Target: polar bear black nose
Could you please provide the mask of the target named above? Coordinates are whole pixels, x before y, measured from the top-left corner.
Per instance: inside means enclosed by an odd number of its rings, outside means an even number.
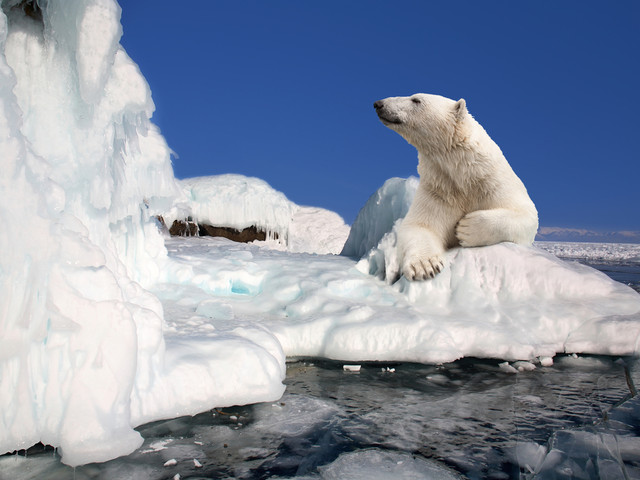
[[[380,100],[377,101],[373,103],[375,109],[378,110],[383,107],[383,102]]]

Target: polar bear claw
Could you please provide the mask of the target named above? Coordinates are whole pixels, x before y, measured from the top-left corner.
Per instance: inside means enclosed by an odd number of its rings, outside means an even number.
[[[444,264],[442,260],[439,256],[436,256],[426,259],[417,258],[406,261],[403,267],[403,275],[410,280],[425,280],[430,278],[434,278],[436,274],[440,273],[444,267]]]

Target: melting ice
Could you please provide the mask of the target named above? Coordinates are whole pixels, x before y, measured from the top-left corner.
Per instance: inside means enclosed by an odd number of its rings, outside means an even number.
[[[121,46],[120,8],[114,0],[28,2],[4,0],[0,20],[0,219],[5,227],[0,234],[0,392],[0,454],[42,442],[59,448],[63,462],[73,465],[109,460],[137,449],[143,440],[133,427],[154,420],[198,413],[213,407],[276,400],[284,393],[285,357],[299,355],[351,360],[396,360],[439,363],[470,356],[549,363],[557,352],[637,354],[640,335],[640,295],[587,267],[563,262],[539,249],[506,245],[448,252],[448,268],[432,282],[386,284],[396,267],[393,226],[405,213],[417,181],[392,179],[368,202],[353,227],[342,256],[324,254],[339,251],[350,231],[334,213],[294,205],[259,179],[226,176],[179,182],[173,177],[168,146],[150,119],[154,108],[147,82]],[[249,222],[279,233],[286,242],[240,245],[217,239],[165,239],[154,217],[179,211],[238,228]],[[247,192],[267,192],[261,204],[251,203]]]

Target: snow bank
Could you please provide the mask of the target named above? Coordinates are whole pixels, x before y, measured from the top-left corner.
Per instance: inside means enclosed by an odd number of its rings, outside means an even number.
[[[341,251],[349,234],[349,227],[337,213],[320,208],[300,206],[288,200],[284,194],[274,189],[266,182],[257,178],[234,174],[199,177],[180,180],[184,195],[177,198],[174,206],[162,216],[169,226],[176,220],[182,220],[189,217],[196,223],[242,230],[253,226],[267,234],[267,241],[262,243],[264,247],[300,253],[337,254]]]

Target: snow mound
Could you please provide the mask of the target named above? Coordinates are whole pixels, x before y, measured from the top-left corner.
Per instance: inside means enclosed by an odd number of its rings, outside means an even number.
[[[287,250],[291,252],[298,253],[339,254],[342,250],[351,228],[345,223],[341,216],[332,211],[316,207],[301,207],[297,209],[293,216],[289,232],[289,244]]]
[[[239,231],[253,226],[267,234],[267,240],[263,242],[255,241],[267,248],[300,253],[337,254],[341,251],[349,234],[350,228],[337,213],[320,208],[300,206],[288,200],[284,194],[274,189],[266,182],[260,179],[233,174],[199,177],[180,180],[184,195],[177,198],[175,204],[163,217],[169,226],[175,220],[182,220],[189,217],[196,223],[235,229]]]

